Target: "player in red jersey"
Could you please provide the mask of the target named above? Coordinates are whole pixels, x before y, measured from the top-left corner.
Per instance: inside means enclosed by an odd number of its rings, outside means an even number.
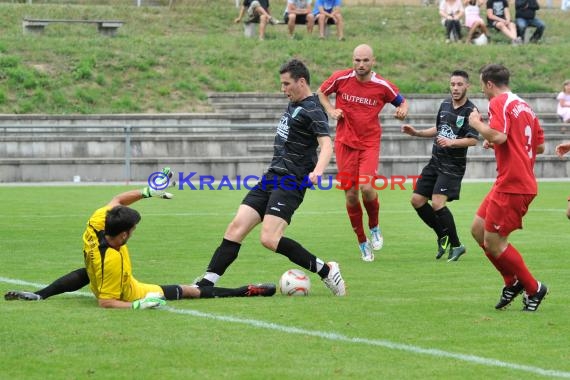
[[[408,104],[396,86],[373,71],[375,60],[372,48],[365,44],[355,47],[353,54],[353,68],[334,72],[320,87],[317,93],[322,104],[329,115],[337,121],[335,144],[336,159],[339,173],[337,177],[345,193],[347,210],[353,229],[356,233],[363,261],[374,261],[373,250],[380,250],[384,244],[378,221],[379,211],[378,195],[372,184],[377,172],[382,131],[379,121],[379,114],[386,103],[390,103],[396,107],[395,117],[402,120],[408,115]],[[365,235],[363,223],[363,212],[359,198],[359,189],[362,193],[363,203],[369,218],[370,240]],[[336,94],[335,106],[331,104],[329,98],[330,94]]]
[[[541,302],[548,292],[547,286],[534,278],[525,264],[521,255],[508,241],[509,234],[516,229],[522,229],[522,220],[537,192],[537,186],[534,170],[536,155],[544,152],[544,136],[543,131],[535,114],[526,102],[510,91],[509,84],[510,73],[506,67],[498,64],[489,64],[480,69],[480,79],[483,92],[489,100],[489,124],[484,123],[478,110],[474,110],[469,117],[469,124],[485,138],[484,146],[494,148],[497,166],[497,178],[492,188],[478,209],[472,225],[472,234],[477,242],[484,250],[487,257],[503,277],[505,283],[500,299],[495,308],[502,309],[509,305],[517,295],[525,291],[523,302],[523,311],[536,311]]]

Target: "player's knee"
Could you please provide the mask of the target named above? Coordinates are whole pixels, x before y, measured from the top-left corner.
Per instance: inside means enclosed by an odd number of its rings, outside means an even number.
[[[435,211],[439,210],[447,206],[445,201],[438,200],[437,198],[433,198],[432,201],[432,207],[434,210]]]
[[[346,197],[346,201],[347,205],[352,206],[358,205],[359,201],[358,193],[348,193],[347,191]]]
[[[471,234],[477,243],[481,246],[483,246],[484,240],[484,231],[483,224],[477,219],[473,221],[471,228]]]
[[[272,234],[264,233],[262,232],[260,239],[261,244],[266,248],[272,251],[276,251],[279,240],[275,238]]]
[[[411,205],[416,209],[421,207],[427,202],[427,198],[420,195],[414,193],[411,198],[410,201]]]
[[[225,238],[231,241],[240,242],[244,239],[243,238],[247,233],[247,229],[240,223],[235,220],[233,220],[228,226],[224,235],[224,239]]]

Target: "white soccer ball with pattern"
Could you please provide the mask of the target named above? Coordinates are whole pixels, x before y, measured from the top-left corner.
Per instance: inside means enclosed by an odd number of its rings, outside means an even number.
[[[476,38],[472,40],[475,45],[485,45],[488,43],[488,39],[486,35],[482,33],[482,34]]]
[[[281,277],[279,283],[280,291],[283,295],[292,296],[307,296],[310,290],[311,284],[310,278],[302,270],[296,269],[290,269],[285,272]]]

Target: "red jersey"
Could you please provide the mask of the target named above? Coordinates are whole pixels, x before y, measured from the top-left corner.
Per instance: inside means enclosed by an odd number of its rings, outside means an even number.
[[[379,114],[385,104],[394,101],[399,93],[399,89],[395,85],[373,72],[370,80],[366,82],[357,81],[355,70],[351,69],[334,72],[320,87],[320,91],[327,96],[336,92],[336,108],[343,110],[343,117],[338,120],[335,139],[340,142],[354,149],[363,149],[380,146],[381,128],[379,120]]]
[[[534,171],[534,165],[536,158],[537,146],[544,144],[544,133],[535,114],[527,103],[519,97],[511,92],[506,92],[489,100],[489,127],[495,130],[507,134],[507,140],[502,144],[495,145],[494,148],[497,165],[497,178],[495,183],[496,191],[500,192],[522,194],[537,194],[537,186]]]

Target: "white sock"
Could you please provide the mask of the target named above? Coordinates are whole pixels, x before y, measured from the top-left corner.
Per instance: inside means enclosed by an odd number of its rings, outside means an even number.
[[[316,269],[317,269],[316,271],[317,273],[322,269],[325,264],[321,259],[317,258],[316,259]]]
[[[211,282],[215,285],[217,281],[218,281],[220,277],[218,274],[210,272],[206,272],[206,273],[203,278]]]

